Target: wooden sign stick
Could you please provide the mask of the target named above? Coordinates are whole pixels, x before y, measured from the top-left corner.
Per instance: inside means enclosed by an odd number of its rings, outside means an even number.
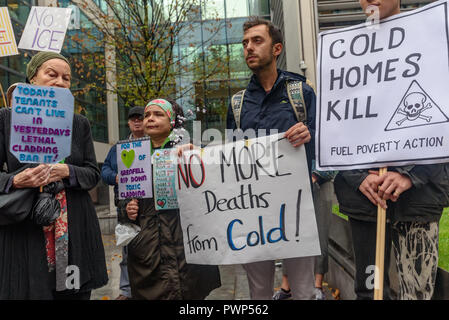
[[[378,206],[377,234],[376,243],[376,260],[375,279],[375,283],[374,300],[383,300],[384,275],[385,249],[386,227],[386,210],[379,205]],[[386,168],[381,168],[379,172],[379,176],[382,176],[386,174],[388,169]]]
[[[6,101],[5,96],[1,83],[0,84],[0,89],[3,100],[4,106],[6,108],[8,107]]]

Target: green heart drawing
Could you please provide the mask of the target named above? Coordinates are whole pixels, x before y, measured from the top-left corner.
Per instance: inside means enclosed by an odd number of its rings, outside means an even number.
[[[130,150],[129,152],[125,150],[123,150],[121,154],[121,157],[122,161],[127,168],[129,169],[132,165],[134,161],[135,157],[135,152],[134,150]]]

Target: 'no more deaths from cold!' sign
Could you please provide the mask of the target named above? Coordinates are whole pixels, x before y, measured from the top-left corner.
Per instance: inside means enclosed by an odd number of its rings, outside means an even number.
[[[10,152],[22,163],[57,163],[70,156],[71,150],[71,144],[74,109],[74,98],[69,89],[53,87],[43,87],[24,84],[19,84],[13,92],[11,129],[10,148]]]
[[[295,150],[288,141],[280,139],[281,134],[268,137],[205,148],[203,152],[195,151],[188,153],[178,165],[177,176],[177,192],[184,238],[184,245],[187,262],[197,264],[236,264],[278,259],[320,255],[320,250],[304,147]]]
[[[318,74],[319,104],[317,122],[317,168],[324,170],[336,169],[340,170],[398,165],[439,163],[449,161],[449,54],[448,1],[439,1],[417,10],[391,17],[371,27],[364,24],[348,28],[320,33],[319,39]]]

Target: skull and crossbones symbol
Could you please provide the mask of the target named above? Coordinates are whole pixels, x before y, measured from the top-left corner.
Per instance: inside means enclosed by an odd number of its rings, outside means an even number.
[[[395,123],[400,127],[406,120],[413,121],[420,119],[430,122],[433,118],[428,116],[423,115],[424,111],[432,108],[432,104],[429,102],[426,106],[425,104],[427,100],[427,96],[422,93],[418,92],[411,93],[405,98],[403,103],[404,105],[403,109],[399,108],[398,113],[405,116],[405,118]]]

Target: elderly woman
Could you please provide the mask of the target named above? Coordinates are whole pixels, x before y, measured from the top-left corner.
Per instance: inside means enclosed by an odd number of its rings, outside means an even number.
[[[196,265],[187,264],[184,252],[183,237],[178,209],[174,210],[158,211],[155,207],[154,199],[131,200],[120,205],[126,205],[126,210],[129,220],[136,222],[141,228],[141,232],[128,244],[128,269],[133,299],[160,300],[201,300],[207,297],[211,291],[221,285],[219,271],[217,266]],[[179,128],[183,114],[181,107],[171,100],[157,99],[150,102],[145,109],[144,118],[144,131],[151,139],[153,152],[158,149],[167,149],[175,147],[176,143],[170,138],[173,128]]]
[[[105,285],[108,280],[104,252],[99,225],[94,207],[88,191],[96,186],[101,175],[97,166],[89,122],[84,116],[74,115],[72,136],[71,155],[61,163],[52,165],[23,165],[9,151],[9,144],[11,125],[11,113],[9,109],[1,109],[0,116],[0,194],[8,194],[16,189],[44,187],[52,183],[58,183],[60,187],[55,193],[61,207],[60,216],[48,226],[40,226],[30,217],[17,223],[0,226],[0,299],[90,299],[91,290]],[[48,52],[40,52],[33,57],[27,67],[27,78],[33,85],[71,88],[71,69],[66,58],[59,54]]]

